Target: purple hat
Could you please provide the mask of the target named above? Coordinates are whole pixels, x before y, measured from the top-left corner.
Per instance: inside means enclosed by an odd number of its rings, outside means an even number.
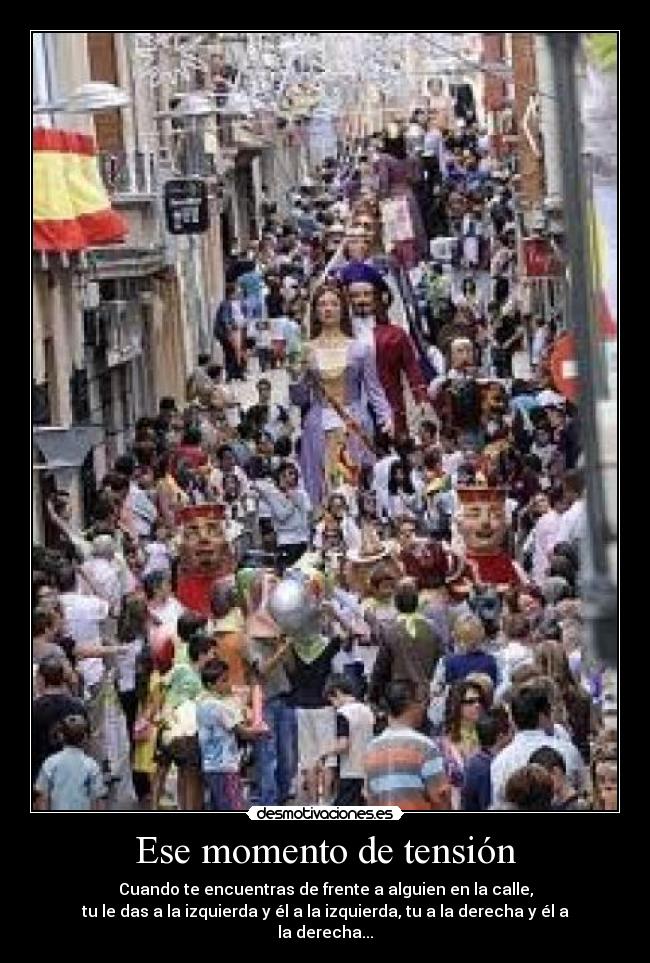
[[[373,267],[365,262],[357,261],[352,261],[340,271],[339,276],[341,283],[346,286],[356,283],[365,283],[370,284],[377,289],[383,291],[388,290],[386,283],[380,273]]]

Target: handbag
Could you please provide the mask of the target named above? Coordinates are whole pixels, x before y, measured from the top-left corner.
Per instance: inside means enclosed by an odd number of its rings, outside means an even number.
[[[151,721],[145,716],[139,716],[134,723],[133,732],[133,738],[135,743],[143,743],[148,741],[152,734],[154,727]]]

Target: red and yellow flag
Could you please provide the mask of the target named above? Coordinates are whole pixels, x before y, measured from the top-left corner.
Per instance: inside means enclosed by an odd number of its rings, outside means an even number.
[[[106,189],[100,176],[94,139],[88,135],[55,129],[38,128],[33,130],[33,250],[49,252],[79,251],[85,248],[123,241],[128,233],[127,223],[123,217],[112,210]]]

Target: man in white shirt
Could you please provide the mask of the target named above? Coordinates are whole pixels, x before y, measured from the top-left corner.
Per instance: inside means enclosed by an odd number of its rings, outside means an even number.
[[[399,461],[399,456],[393,452],[388,452],[378,459],[373,468],[373,487],[376,497],[376,508],[378,518],[384,518],[388,519],[390,516],[390,496],[388,487],[391,467],[397,461]]]
[[[92,542],[91,551],[91,557],[82,564],[80,572],[84,586],[87,590],[86,594],[93,594],[108,602],[111,616],[117,618],[121,607],[124,590],[120,569],[115,559],[116,551],[114,542],[111,535],[97,535]]]
[[[103,659],[98,650],[104,648],[107,655],[114,651],[113,647],[103,647],[102,633],[110,611],[108,602],[99,596],[82,594],[77,590],[75,569],[65,568],[58,575],[59,598],[63,613],[64,632],[75,641],[75,654],[78,659],[78,667],[87,689],[91,689],[102,681],[104,670]]]
[[[566,473],[563,480],[564,497],[568,507],[561,515],[553,545],[563,543],[568,543],[579,550],[585,536],[586,522],[586,507],[583,495],[584,489],[584,477],[582,471],[575,469]]]
[[[531,576],[536,585],[541,586],[546,576],[550,557],[554,546],[558,540],[557,536],[562,516],[561,511],[564,495],[561,489],[554,488],[549,491],[545,497],[548,504],[548,509],[538,520],[531,534],[532,550],[532,563]]]
[[[133,481],[131,480],[126,500],[127,507],[131,512],[133,516],[137,533],[140,538],[146,538],[150,537],[152,527],[158,516],[157,511],[153,503],[143,490]]]
[[[556,749],[565,760],[568,778],[576,791],[581,792],[585,787],[586,777],[584,764],[579,752],[573,743],[565,739],[549,734],[553,729],[551,706],[546,692],[541,687],[531,684],[523,687],[515,693],[512,702],[512,715],[517,731],[511,742],[495,756],[491,764],[492,804],[498,806],[505,804],[505,790],[507,782],[511,775],[528,764],[530,757],[536,749],[546,746]]]
[[[209,479],[210,486],[219,500],[223,499],[223,483],[225,475],[234,475],[238,480],[241,496],[248,495],[250,486],[248,477],[242,468],[237,464],[235,455],[230,445],[224,443],[217,451],[218,466],[212,469]]]
[[[135,462],[132,456],[126,455],[117,459],[115,463],[115,472],[127,478],[129,482],[129,486],[125,501],[125,506],[133,518],[136,534],[141,538],[150,538],[151,529],[158,516],[156,507],[147,495],[133,479],[135,468]]]
[[[257,404],[249,408],[248,416],[252,424],[256,426],[258,430],[263,430],[270,433],[274,439],[286,432],[288,425],[288,412],[283,407],[272,401],[272,384],[268,378],[261,378],[257,384],[257,388],[259,400]]]
[[[344,495],[336,493],[331,496],[328,505],[328,512],[338,523],[348,552],[357,553],[361,546],[361,531],[350,515],[349,508]],[[323,543],[324,522],[320,522],[316,528],[314,539],[314,548],[321,550]]]

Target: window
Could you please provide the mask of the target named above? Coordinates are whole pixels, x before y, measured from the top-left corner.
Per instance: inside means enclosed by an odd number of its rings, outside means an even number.
[[[55,102],[58,94],[56,79],[53,39],[51,34],[40,32],[32,32],[32,96],[33,106],[41,106]],[[47,114],[37,114],[33,116],[33,125],[53,127],[52,116]]]

